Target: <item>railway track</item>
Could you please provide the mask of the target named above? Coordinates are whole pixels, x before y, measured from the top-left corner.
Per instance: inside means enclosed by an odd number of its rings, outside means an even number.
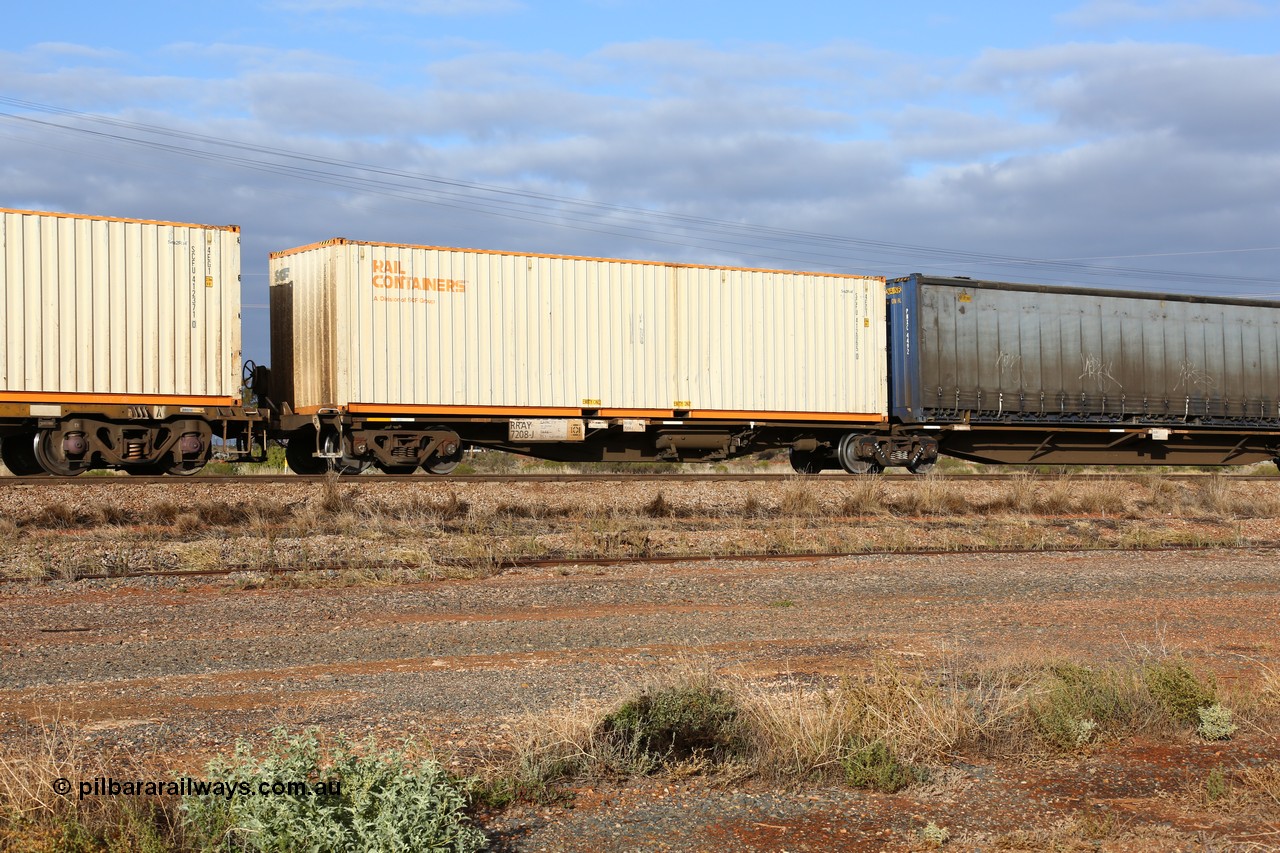
[[[461,569],[481,567],[497,572],[522,569],[579,566],[656,565],[736,561],[788,563],[871,556],[948,556],[1104,553],[1137,553],[1141,554],[1233,551],[1280,553],[1280,542],[1264,544],[1254,543],[1230,547],[1222,544],[1076,548],[988,548],[908,549],[888,548],[857,551],[780,553],[737,553],[670,555],[644,555],[601,557],[575,557],[571,556],[497,559],[442,559],[434,562],[434,566],[443,569]],[[67,581],[213,577],[247,574],[278,576],[309,573],[356,571],[371,572],[421,568],[413,564],[386,562],[382,563],[316,563],[279,567],[266,567],[259,565],[235,565],[206,569],[97,573],[83,573],[55,578]],[[43,582],[52,578],[0,577],[0,584]]]
[[[483,474],[450,476],[420,475],[399,476],[377,475],[345,477],[339,478],[343,484],[400,484],[409,485],[459,483],[521,483],[626,482],[792,482],[805,479],[804,475],[789,473],[733,474],[641,473],[588,473],[546,474]],[[191,477],[106,475],[71,477],[44,476],[26,477],[0,476],[0,488],[26,488],[59,485],[70,485],[90,487],[135,486],[141,484],[192,485],[215,483],[321,483],[327,476],[303,476],[291,474],[260,475],[203,475]],[[1280,483],[1280,475],[1262,475],[1200,473],[1161,473],[1154,476],[1173,481],[1196,481],[1219,476],[1234,482],[1271,481]],[[1053,479],[1063,475],[1012,472],[941,475],[950,481],[1006,481],[1028,476],[1040,479]],[[1070,473],[1072,480],[1134,480],[1152,476],[1151,472],[1126,474],[1096,473]],[[909,474],[876,474],[877,480],[893,482],[920,481],[921,476]],[[839,479],[855,483],[857,476],[833,472],[816,476],[825,481]]]

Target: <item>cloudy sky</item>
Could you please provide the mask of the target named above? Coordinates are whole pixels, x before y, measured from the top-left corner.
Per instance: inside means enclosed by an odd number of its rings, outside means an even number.
[[[753,2],[749,0],[230,0],[207,7],[70,1],[6,6],[0,37],[0,206],[242,226],[246,356],[266,361],[266,253],[335,236],[366,240],[893,275],[917,271],[1018,280],[1230,295],[1280,295],[1280,0],[1074,0],[1070,2]]]

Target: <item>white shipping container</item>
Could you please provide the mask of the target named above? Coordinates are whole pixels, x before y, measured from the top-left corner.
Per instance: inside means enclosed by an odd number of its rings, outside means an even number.
[[[271,255],[273,384],[299,413],[331,407],[446,414],[579,415],[587,409],[606,416],[769,417],[882,421],[886,414],[884,285],[883,278],[683,265],[354,242],[338,239]]]
[[[211,226],[0,209],[0,400],[11,402],[229,404],[238,399],[241,376],[240,300],[240,235],[237,226]]]

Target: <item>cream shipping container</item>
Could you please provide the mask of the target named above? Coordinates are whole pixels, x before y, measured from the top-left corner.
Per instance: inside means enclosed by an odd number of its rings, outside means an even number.
[[[759,429],[790,427],[773,435],[775,445],[792,446],[801,424],[828,431],[842,425],[883,424],[887,413],[885,300],[883,278],[500,252],[333,240],[271,255],[273,397],[289,401],[295,415],[364,418],[383,417],[466,425],[474,437],[483,418],[503,425],[502,442],[487,434],[485,443],[557,458],[716,458],[759,449]],[[319,455],[357,457],[369,443],[347,430],[347,447],[337,446],[343,427],[335,420],[329,445],[317,434]],[[576,450],[535,446],[541,442],[579,444]],[[738,435],[732,426],[744,422],[754,436]],[[647,433],[649,438],[624,440],[627,433]],[[312,416],[312,427],[323,434],[327,428]],[[392,457],[375,453],[386,469]]]
[[[194,471],[197,457],[207,455],[212,426],[239,405],[241,380],[240,239],[239,228],[0,209],[0,435],[7,460],[22,469],[39,462],[43,470],[71,474],[99,464],[171,467]],[[101,435],[102,422],[125,417],[155,422],[150,433]],[[174,429],[162,429],[162,424],[204,420],[206,429],[185,422]]]

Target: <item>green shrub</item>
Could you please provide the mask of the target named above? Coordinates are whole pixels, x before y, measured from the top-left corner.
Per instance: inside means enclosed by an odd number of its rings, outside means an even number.
[[[1206,740],[1216,741],[1229,739],[1238,728],[1232,721],[1232,712],[1227,708],[1217,703],[1197,708],[1199,721],[1196,727],[1197,733]]]
[[[1115,672],[1095,670],[1073,664],[1063,663],[1048,667],[1046,692],[1030,705],[1032,723],[1041,737],[1054,747],[1065,750],[1072,750],[1082,747],[1100,735],[1131,724],[1137,712],[1133,694],[1121,676]]]
[[[1221,768],[1215,768],[1210,771],[1205,781],[1205,798],[1210,802],[1215,802],[1226,799],[1231,792],[1230,784]]]
[[[922,843],[929,848],[937,848],[947,843],[950,839],[950,833],[948,829],[937,824],[936,822],[931,821],[917,832]]]
[[[702,685],[685,685],[648,692],[626,702],[616,711],[606,716],[599,725],[598,735],[628,763],[643,771],[674,762],[703,758],[721,761],[741,753],[744,747],[742,714],[734,697],[728,690]]]
[[[487,840],[464,816],[465,801],[457,783],[434,761],[413,762],[401,751],[376,752],[370,740],[365,754],[358,754],[341,738],[329,751],[322,750],[314,730],[294,737],[277,730],[265,753],[256,757],[247,741],[238,741],[232,759],[217,758],[209,764],[206,778],[224,783],[224,789],[183,798],[187,828],[196,842],[208,850],[293,851],[479,851]],[[297,794],[258,794],[259,784],[306,781],[309,791]]]
[[[1197,724],[1199,720],[1198,710],[1216,703],[1215,684],[1199,679],[1183,662],[1169,661],[1147,665],[1143,670],[1143,681],[1152,698],[1174,719],[1185,724]]]
[[[871,789],[885,793],[894,793],[912,784],[927,779],[927,774],[923,770],[901,762],[883,742],[878,740],[869,742],[854,737],[849,743],[840,759],[847,781],[855,787]]]
[[[455,471],[455,473],[502,474],[515,472],[521,465],[521,458],[515,455],[495,450],[471,449],[464,456],[464,460]],[[461,469],[466,466],[465,472]]]

